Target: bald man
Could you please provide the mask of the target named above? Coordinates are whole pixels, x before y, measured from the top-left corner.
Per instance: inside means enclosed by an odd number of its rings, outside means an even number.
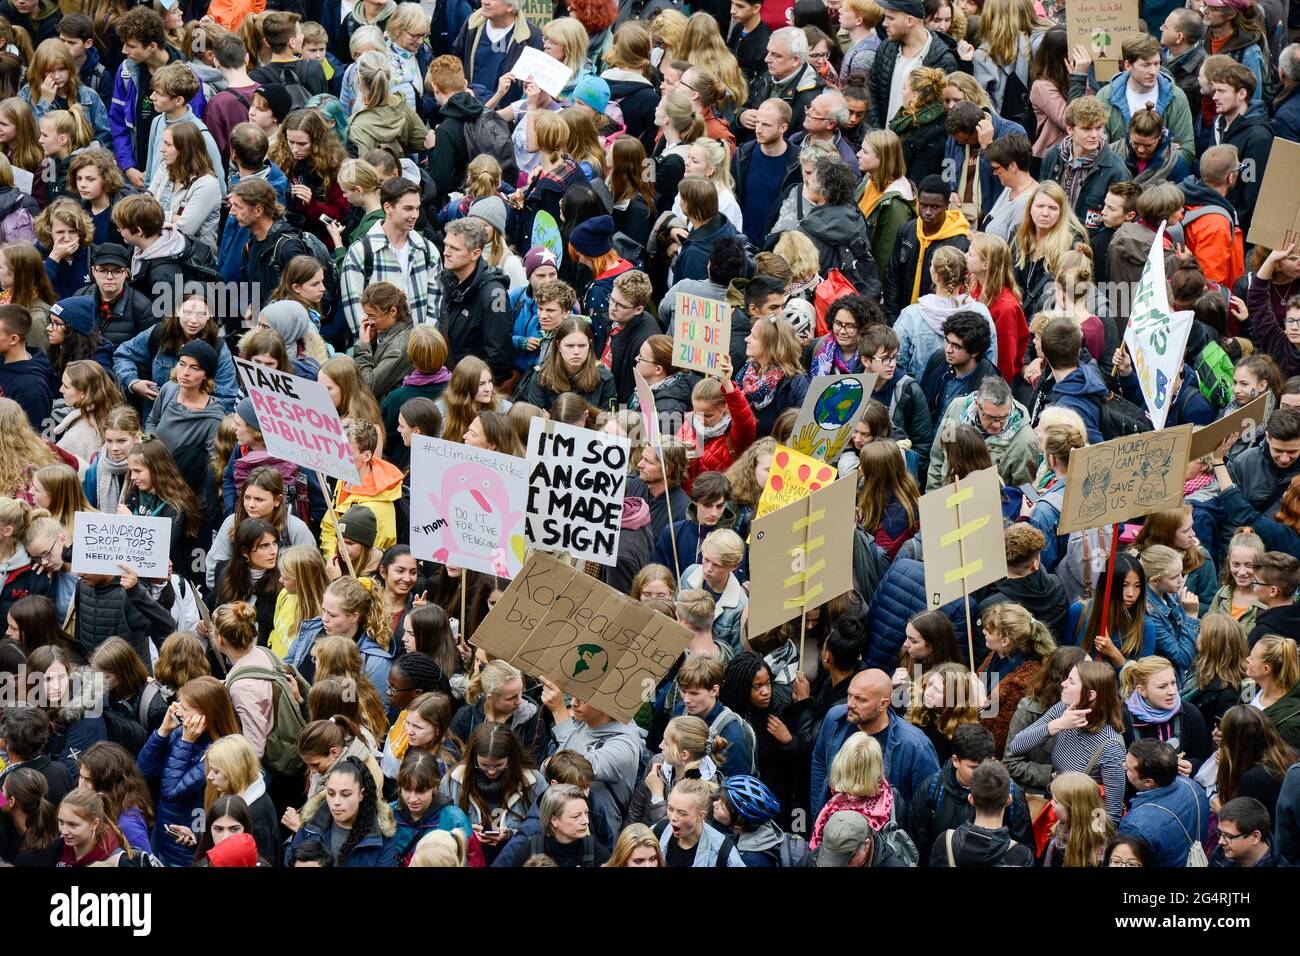
[[[1238,151],[1235,145],[1224,144],[1208,148],[1201,157],[1199,177],[1189,176],[1180,184],[1185,196],[1185,212],[1182,229],[1186,246],[1196,257],[1206,278],[1228,288],[1245,272],[1243,237],[1236,209],[1227,198],[1240,177]]]
[[[908,803],[913,794],[940,766],[932,744],[921,730],[891,713],[890,702],[893,687],[890,676],[881,670],[872,669],[857,673],[849,683],[846,704],[830,708],[823,724],[813,751],[810,794],[811,818],[815,818],[829,798],[829,772],[833,759],[849,736],[860,731],[872,735],[880,745],[883,753],[885,778]]]

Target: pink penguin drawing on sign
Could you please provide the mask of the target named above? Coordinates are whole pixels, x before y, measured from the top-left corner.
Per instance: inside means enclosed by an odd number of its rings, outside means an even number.
[[[441,545],[432,554],[437,562],[453,566],[470,566],[490,561],[497,576],[511,577],[508,557],[513,555],[521,567],[523,560],[523,535],[510,533],[522,523],[522,510],[513,509],[505,482],[497,472],[472,463],[460,463],[445,470],[439,490],[428,493],[428,499],[440,521],[436,534]]]

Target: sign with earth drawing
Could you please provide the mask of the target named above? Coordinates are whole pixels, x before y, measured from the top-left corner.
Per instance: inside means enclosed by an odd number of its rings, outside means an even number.
[[[791,446],[797,451],[833,464],[852,438],[853,430],[865,411],[877,378],[875,373],[818,376],[812,381],[794,425],[790,440]]]
[[[529,675],[548,677],[569,694],[620,721],[630,721],[688,644],[691,635],[684,627],[558,559],[535,551],[475,633],[474,644],[495,657],[503,658]]]

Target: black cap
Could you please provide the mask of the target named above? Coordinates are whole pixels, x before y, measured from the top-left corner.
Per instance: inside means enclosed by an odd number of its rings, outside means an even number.
[[[113,243],[104,243],[94,247],[92,258],[92,265],[116,265],[120,267],[129,267],[132,257],[131,251],[121,244]]]

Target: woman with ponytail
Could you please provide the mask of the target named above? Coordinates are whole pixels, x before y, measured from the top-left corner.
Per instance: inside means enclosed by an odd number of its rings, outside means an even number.
[[[78,198],[69,184],[68,167],[72,154],[88,147],[94,140],[94,132],[79,105],[67,109],[48,112],[38,120],[38,141],[45,157],[37,174],[37,180],[46,183],[46,204],[64,196],[71,196],[74,200]]]
[[[270,618],[243,599],[220,605],[212,615],[212,639],[214,647],[232,662],[225,679],[225,685],[245,736],[260,760],[265,750],[267,738],[273,728],[275,711],[273,699],[274,683],[271,679],[240,672],[252,669],[276,671],[280,663],[269,650],[259,645],[266,638],[258,633],[265,617],[268,623]],[[263,599],[260,604],[274,606],[274,602]]]
[[[680,779],[698,779],[713,780],[720,777],[720,767],[726,758],[728,741],[720,736],[710,736],[707,722],[698,717],[683,715],[669,721],[663,733],[658,753],[652,758],[648,773],[638,784],[630,802],[624,825],[635,823],[652,825],[666,818],[665,796]]]
[[[128,844],[109,815],[101,797],[93,791],[78,788],[67,794],[60,804],[57,816],[58,837],[52,845],[59,867],[86,867],[111,860]]]
[[[320,616],[302,622],[297,635],[287,652],[285,660],[299,669],[307,680],[314,680],[316,665],[311,649],[320,636],[339,636],[351,639],[356,643],[364,661],[364,672],[381,696],[385,695],[389,667],[391,663],[391,627],[385,625],[382,602],[373,596],[370,589],[353,577],[340,577],[329,584],[322,598]]]
[[[1101,866],[1107,843],[1114,834],[1115,828],[1103,806],[1100,791],[1095,781],[1085,773],[1069,772],[1057,776],[1051,783],[1052,804],[1056,822],[1051,838],[1044,849],[1039,861],[1041,866],[1089,867]]]
[[[452,733],[461,740],[467,739],[476,727],[485,722],[495,722],[510,727],[519,737],[524,747],[539,761],[544,758],[550,740],[548,711],[524,696],[525,686],[523,675],[519,670],[504,660],[492,660],[470,678],[465,699],[470,705],[459,710],[451,724]]]
[[[1194,774],[1212,751],[1210,733],[1198,708],[1180,698],[1178,680],[1173,664],[1166,658],[1154,655],[1126,663],[1121,671],[1121,691],[1124,701],[1125,743],[1130,743],[1135,739],[1157,739],[1168,743],[1179,755],[1179,771],[1185,775]]]
[[[59,833],[57,810],[48,799],[48,784],[44,775],[38,770],[19,766],[5,776],[2,789],[5,800],[4,813],[9,817],[17,840],[12,847],[12,855],[5,856],[5,862],[17,867],[34,867],[47,868],[57,865],[61,855],[57,847]]]
[[[341,867],[395,867],[400,861],[395,839],[396,823],[391,808],[381,800],[379,789],[365,765],[354,757],[345,757],[332,767],[321,790],[302,808],[303,825],[297,830],[289,848],[286,863],[291,866],[295,850],[307,841],[318,842],[327,847],[337,847],[335,865]]]
[[[990,605],[981,616],[986,645],[990,652],[978,669],[978,673],[987,675],[992,716],[982,718],[981,722],[993,733],[997,754],[1002,754],[1006,744],[1011,720],[1022,698],[1045,662],[1056,649],[1056,644],[1046,626],[1018,603],[1003,602]]]
[[[308,799],[314,797],[320,792],[329,773],[344,758],[356,759],[366,767],[377,788],[383,788],[383,777],[358,724],[345,716],[337,714],[325,719],[315,719],[308,723],[299,734],[297,745],[298,752],[309,772]],[[289,831],[296,832],[301,827],[302,819],[297,809],[290,807],[283,816],[281,822]]]
[[[356,81],[360,108],[354,112],[349,124],[349,138],[360,156],[381,145],[395,145],[408,155],[433,147],[433,135],[403,95],[393,91],[393,76],[388,57],[383,52],[372,51],[364,54],[357,60]]]

